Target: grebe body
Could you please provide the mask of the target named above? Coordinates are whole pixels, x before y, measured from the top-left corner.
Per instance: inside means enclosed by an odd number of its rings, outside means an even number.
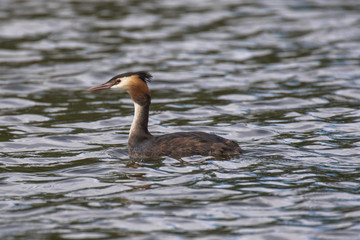
[[[210,156],[221,156],[238,155],[241,150],[237,143],[216,135],[202,132],[178,132],[157,136],[149,136],[148,138],[144,138],[139,145],[139,141],[129,138],[128,147],[130,155],[135,158],[151,158],[161,156],[182,157],[195,155]]]
[[[149,109],[151,102],[150,92],[147,83],[153,77],[148,72],[142,71],[137,72],[129,72],[117,75],[104,84],[94,87],[88,89],[88,91],[94,91],[108,89],[115,89],[124,90],[128,92],[134,104],[135,111],[133,121],[130,130],[128,142],[128,147],[129,153],[132,158],[153,158],[163,156],[169,156],[178,158],[182,157],[195,155],[210,156],[229,156],[238,155],[242,152],[240,146],[235,142],[216,135],[202,132],[179,132],[156,136],[153,136],[148,130]]]

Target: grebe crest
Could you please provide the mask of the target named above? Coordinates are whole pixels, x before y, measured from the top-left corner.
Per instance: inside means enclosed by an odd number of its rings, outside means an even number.
[[[115,76],[105,83],[88,89],[88,91],[94,91],[107,89],[124,90],[128,92],[134,104],[135,111],[133,121],[131,125],[128,142],[128,147],[129,153],[132,158],[151,158],[163,156],[182,157],[195,155],[212,156],[226,156],[239,155],[242,151],[239,145],[235,142],[216,135],[202,132],[179,132],[156,136],[153,136],[148,130],[149,107],[151,103],[151,98],[150,91],[147,84],[151,81],[152,75],[145,71],[140,71],[136,72],[127,72]]]

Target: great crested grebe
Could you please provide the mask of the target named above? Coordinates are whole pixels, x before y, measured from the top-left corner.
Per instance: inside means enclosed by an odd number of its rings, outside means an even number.
[[[211,156],[228,156],[239,155],[242,151],[239,145],[235,142],[216,135],[202,132],[179,132],[156,136],[153,136],[148,130],[149,107],[151,103],[151,98],[149,89],[147,83],[151,80],[152,75],[144,71],[129,72],[116,75],[104,84],[87,89],[89,91],[94,91],[107,89],[124,90],[128,92],[134,104],[135,109],[134,118],[130,130],[128,141],[128,149],[131,158],[151,158],[163,156],[169,156],[177,158],[194,155]]]

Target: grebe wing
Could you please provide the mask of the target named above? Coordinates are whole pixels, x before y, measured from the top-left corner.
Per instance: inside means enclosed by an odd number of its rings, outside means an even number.
[[[220,155],[237,155],[241,153],[241,149],[237,143],[219,136],[202,132],[176,132],[178,133],[173,133],[157,136],[154,137],[154,143],[153,150],[157,155],[180,156],[203,155],[211,155],[215,156]]]

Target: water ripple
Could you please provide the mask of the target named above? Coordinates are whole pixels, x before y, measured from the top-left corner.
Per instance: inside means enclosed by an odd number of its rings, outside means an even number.
[[[359,67],[359,5],[357,0],[275,1],[222,1],[215,4],[211,1],[88,1],[0,0],[0,95],[0,173],[0,201],[0,239],[238,239],[358,239],[359,227],[359,115],[360,72]],[[157,134],[179,131],[204,131],[221,135],[239,142],[245,152],[240,158],[220,159],[212,157],[193,156],[179,160],[168,157],[136,162],[129,158],[126,145],[134,107],[126,94],[110,92],[89,93],[84,90],[91,86],[104,82],[117,73],[134,70],[148,70],[155,76],[150,85],[153,98],[149,123],[151,132]]]

